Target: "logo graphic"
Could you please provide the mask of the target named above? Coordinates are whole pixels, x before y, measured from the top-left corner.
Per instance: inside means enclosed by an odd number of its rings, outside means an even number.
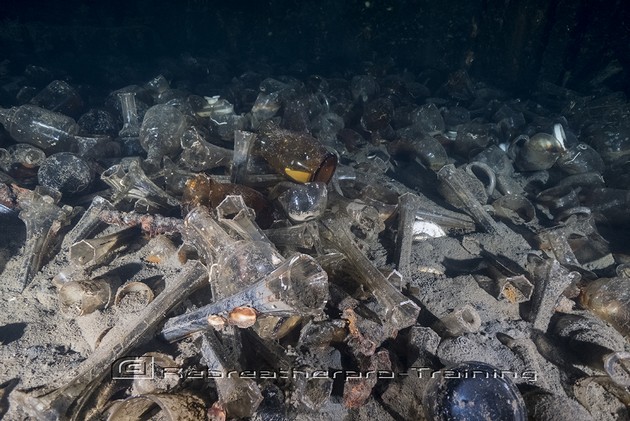
[[[124,357],[117,360],[111,365],[111,379],[154,379],[154,357],[150,356],[127,356],[129,357]]]

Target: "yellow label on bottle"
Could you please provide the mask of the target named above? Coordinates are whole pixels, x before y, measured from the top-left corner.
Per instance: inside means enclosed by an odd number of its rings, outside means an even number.
[[[285,173],[296,182],[305,183],[309,181],[312,175],[308,172],[290,169],[291,168],[285,168]]]

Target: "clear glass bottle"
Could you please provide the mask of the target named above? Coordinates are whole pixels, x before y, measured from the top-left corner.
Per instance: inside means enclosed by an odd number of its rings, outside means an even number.
[[[9,146],[7,149],[0,149],[0,167],[3,171],[10,172],[15,165],[27,168],[35,168],[40,166],[46,158],[46,156],[42,150],[31,145],[27,144],[18,144]]]
[[[23,105],[18,107],[13,107],[9,109],[0,109],[0,122],[16,142],[32,144],[47,152],[69,151],[73,148],[75,141],[74,137],[79,131],[79,127],[73,118],[33,105]]]
[[[332,178],[337,165],[337,156],[308,134],[281,129],[273,121],[264,121],[259,128],[258,149],[260,154],[276,171],[299,183],[318,181],[326,183]]]
[[[122,109],[123,127],[119,133],[119,137],[124,138],[131,138],[139,136],[140,128],[140,124],[138,118],[137,105],[135,99],[135,92],[120,92],[118,95]]]
[[[295,223],[299,223],[319,218],[323,214],[326,209],[328,197],[327,189],[325,184],[320,182],[311,183],[297,184],[288,182],[278,184],[274,190],[277,195],[277,199],[290,220]]]
[[[254,122],[252,126],[257,127],[260,122],[272,118],[278,112],[282,105],[280,92],[276,91],[267,93],[263,92],[259,93],[252,107],[251,114]]]
[[[52,111],[63,113],[69,115],[76,116],[80,113],[84,106],[83,100],[77,90],[66,82],[61,80],[54,80],[39,92],[36,96],[31,99],[30,103]]]
[[[203,171],[219,167],[229,167],[232,162],[233,151],[213,144],[208,142],[196,127],[191,127],[185,131],[181,137],[180,144],[182,148],[182,153],[178,161],[185,167],[195,171]]]
[[[183,114],[176,108],[172,106],[163,104],[159,104],[150,108],[145,114],[139,133],[141,146],[147,152],[149,160],[153,160],[157,162],[164,156],[168,156],[172,155],[178,151],[180,147],[180,138],[186,128],[186,120]]]
[[[211,282],[213,287],[213,296],[217,299],[225,298],[235,294],[254,283],[281,265],[284,259],[269,243],[260,241],[236,240],[229,236],[213,218],[206,207],[196,207],[185,217],[186,239],[195,246],[209,266],[212,262]]]

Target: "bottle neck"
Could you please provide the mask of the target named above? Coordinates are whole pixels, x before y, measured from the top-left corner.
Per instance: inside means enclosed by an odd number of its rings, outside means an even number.
[[[2,124],[7,131],[9,131],[9,127],[13,119],[13,117],[17,109],[17,107],[13,107],[11,108],[0,108],[0,124]]]
[[[189,212],[185,219],[185,225],[188,236],[198,240],[193,242],[204,248],[205,253],[211,253],[216,259],[228,249],[232,247],[236,241],[228,235],[225,231],[214,219],[211,215],[208,209],[202,206],[198,206]]]
[[[137,111],[137,107],[135,99],[135,93],[131,92],[125,93],[119,93],[118,95],[120,100],[122,111],[122,115],[124,124],[129,125],[137,125],[138,119]]]

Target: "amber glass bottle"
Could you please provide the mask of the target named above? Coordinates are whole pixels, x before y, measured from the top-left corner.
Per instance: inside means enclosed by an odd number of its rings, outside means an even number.
[[[182,200],[182,209],[185,215],[194,208],[201,205],[214,209],[229,195],[241,195],[246,205],[250,207],[259,215],[269,208],[269,204],[266,198],[262,194],[255,190],[246,186],[242,185],[227,183],[219,183],[204,174],[199,174],[188,180],[184,189]]]
[[[317,181],[327,183],[333,176],[337,163],[337,157],[314,138],[307,133],[296,132],[279,128],[273,121],[269,120],[262,123],[259,128],[258,145],[258,151],[274,170],[296,182],[303,183]]]

